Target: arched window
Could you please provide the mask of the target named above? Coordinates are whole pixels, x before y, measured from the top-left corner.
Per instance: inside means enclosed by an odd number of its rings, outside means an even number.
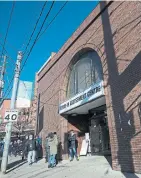
[[[84,91],[95,83],[96,83],[102,80],[103,78],[102,71],[102,67],[100,59],[98,55],[95,51],[88,51],[80,55],[79,56],[76,61],[76,63],[71,66],[72,70],[71,69],[69,79],[67,93],[67,97],[70,98],[79,93]]]

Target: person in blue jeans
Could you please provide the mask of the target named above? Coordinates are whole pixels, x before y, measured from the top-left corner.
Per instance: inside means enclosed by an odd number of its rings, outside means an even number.
[[[68,145],[70,157],[71,158],[70,161],[73,161],[75,155],[76,160],[79,161],[77,153],[77,147],[76,142],[77,144],[76,136],[77,135],[75,135],[73,130],[71,130],[69,135],[68,138]]]
[[[49,169],[51,167],[55,167],[56,165],[56,157],[57,153],[58,141],[56,138],[57,137],[53,134],[55,133],[50,133],[50,135],[48,139],[48,144],[50,152],[48,165]]]
[[[56,165],[56,157],[55,159],[56,155],[55,154],[51,154],[53,155],[50,155],[49,160],[49,169],[51,167],[55,167]]]

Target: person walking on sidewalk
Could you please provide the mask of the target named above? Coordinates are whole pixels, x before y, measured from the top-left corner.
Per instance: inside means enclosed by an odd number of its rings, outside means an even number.
[[[76,148],[77,148],[76,142],[77,143],[76,139],[76,135],[75,135],[73,130],[71,130],[68,137],[68,145],[70,157],[70,161],[73,161],[75,155],[76,160],[79,161]]]
[[[33,135],[29,135],[29,139],[27,144],[28,158],[28,164],[31,165],[35,162],[36,162],[36,142],[34,138],[33,139]]]
[[[56,166],[56,157],[57,153],[58,141],[54,135],[55,134],[51,133],[48,139],[48,143],[50,150],[50,155],[49,160],[48,164],[49,162],[48,166],[49,168],[52,167],[52,168]]]

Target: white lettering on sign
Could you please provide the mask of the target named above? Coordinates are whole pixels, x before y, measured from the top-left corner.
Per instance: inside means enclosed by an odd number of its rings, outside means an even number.
[[[6,109],[5,114],[4,122],[17,122],[18,116],[18,110],[7,110]]]
[[[63,103],[59,106],[59,111],[60,115],[62,113],[64,113],[70,110],[83,104],[93,100],[101,96],[104,96],[104,94],[103,81],[100,82],[93,85],[89,88],[85,90],[85,91],[78,94],[72,98],[67,101]]]

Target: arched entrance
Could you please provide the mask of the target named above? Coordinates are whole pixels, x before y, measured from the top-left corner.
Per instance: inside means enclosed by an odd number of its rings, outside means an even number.
[[[110,149],[109,138],[109,132],[107,119],[106,108],[106,104],[104,92],[103,81],[103,73],[101,61],[99,56],[94,50],[89,48],[85,48],[77,53],[72,60],[70,65],[68,77],[68,81],[66,89],[66,96],[67,100],[59,105],[59,111],[60,114],[68,119],[68,130],[72,129],[76,131],[78,135],[79,140],[79,153],[82,146],[82,142],[85,138],[88,134],[90,138],[91,154],[104,154],[109,153]]]

